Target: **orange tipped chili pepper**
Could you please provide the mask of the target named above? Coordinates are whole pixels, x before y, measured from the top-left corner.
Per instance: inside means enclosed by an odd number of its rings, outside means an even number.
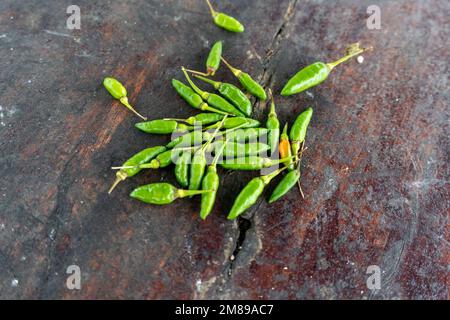
[[[292,151],[287,132],[288,126],[287,124],[286,124],[280,137],[279,150],[280,157],[281,159],[292,158]],[[285,162],[284,163],[286,167],[288,167],[289,171],[294,169],[294,165],[292,159]]]

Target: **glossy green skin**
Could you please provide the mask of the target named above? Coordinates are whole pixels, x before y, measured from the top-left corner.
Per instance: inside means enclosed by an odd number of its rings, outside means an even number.
[[[206,62],[207,72],[209,74],[213,76],[215,75],[215,73],[219,68],[221,61],[222,52],[222,48],[223,46],[222,41],[217,41],[213,46],[209,54]]]
[[[240,33],[244,32],[244,26],[236,19],[230,16],[223,13],[217,13],[213,18],[216,25],[226,30],[233,32]]]
[[[188,147],[198,145],[202,143],[204,134],[202,131],[194,131],[183,135],[182,135],[174,139],[169,143],[166,146],[167,149],[170,149],[176,147],[180,148],[184,147]]]
[[[164,168],[168,166],[172,163],[172,154],[173,150],[168,150],[158,155],[155,159],[150,162],[150,166],[151,165],[155,166],[151,168],[154,168],[152,169]]]
[[[279,143],[280,133],[280,124],[276,114],[269,114],[269,115],[268,119],[266,123],[266,127],[268,130],[267,141],[268,139],[268,144],[270,147],[270,151],[273,155],[276,151]]]
[[[175,79],[172,79],[172,85],[179,95],[190,105],[195,108],[200,109],[203,103],[203,100],[201,96],[196,93],[189,87],[183,83]]]
[[[162,205],[169,204],[179,197],[178,189],[167,183],[155,183],[153,184],[145,185],[137,188],[132,191],[130,195],[131,197],[150,204]]]
[[[267,100],[267,95],[265,91],[261,85],[254,80],[253,80],[249,74],[242,72],[238,77],[239,80],[242,85],[249,93],[263,101]]]
[[[204,151],[202,150],[198,150],[194,155],[192,162],[190,166],[190,171],[189,190],[196,190],[200,188],[201,184],[205,171],[207,163],[207,162]]]
[[[177,131],[180,132],[191,130],[194,128],[187,126],[183,124],[179,124],[176,120],[160,120],[154,120],[145,122],[135,123],[135,127],[144,132],[154,134],[170,134]]]
[[[231,159],[226,159],[220,164],[223,168],[231,170],[245,170],[243,171],[259,170],[263,168],[270,167],[281,162],[278,160],[273,160],[268,158],[264,158],[256,156],[246,156],[248,157],[243,157]]]
[[[321,83],[326,80],[331,70],[325,63],[321,62],[317,62],[310,65],[301,70],[288,81],[282,90],[281,95],[284,96],[288,96],[302,92]]]
[[[269,202],[270,203],[272,203],[279,199],[292,189],[300,178],[300,173],[297,169],[292,171],[288,172],[279,183],[274,190],[270,197]]]
[[[221,95],[227,99],[243,113],[247,117],[251,116],[253,110],[251,102],[248,98],[240,89],[233,85],[228,83],[222,83],[217,89]]]
[[[244,128],[252,128],[259,127],[261,123],[257,120],[249,118],[241,117],[234,117],[232,118],[227,118],[223,123],[222,128],[227,129],[232,129],[237,127]],[[221,123],[222,122],[217,122],[217,123],[209,127],[208,128],[208,129],[217,128]]]
[[[309,107],[298,116],[291,128],[290,135],[292,153],[295,155],[296,159],[298,158],[298,154],[300,150],[301,143],[305,140],[308,126],[312,117],[313,113],[313,108]]]
[[[195,116],[187,118],[185,122],[191,125],[207,125],[209,124],[218,122],[224,118],[224,115],[215,113],[200,113]]]
[[[120,99],[127,96],[127,91],[125,87],[117,80],[111,77],[106,77],[103,82],[104,87],[105,87],[110,94],[116,99]]]
[[[259,155],[269,150],[269,145],[262,143],[247,143],[245,144],[232,142],[228,142],[223,151],[223,158],[231,158],[244,157],[254,155]],[[215,150],[221,150],[223,143],[222,141],[216,141],[211,147]]]
[[[244,114],[226,100],[220,96],[215,94],[209,93],[206,102],[211,106],[217,109],[236,116],[244,116]]]
[[[201,199],[201,204],[200,217],[204,220],[210,213],[214,205],[217,193],[219,186],[219,177],[216,170],[215,166],[209,166],[207,172],[202,181],[202,190],[214,190],[211,192],[202,194]]]
[[[227,133],[225,130],[225,133],[224,138],[232,142],[241,142],[252,141],[256,140],[260,137],[267,134],[268,130],[265,128],[249,128],[245,129],[239,129]]]
[[[148,148],[141,151],[137,153],[130,158],[121,165],[124,166],[137,166],[146,163],[150,162],[152,160],[160,154],[166,151],[166,147],[162,146],[158,146],[156,147]],[[143,169],[137,167],[133,168],[119,170],[125,173],[128,177],[132,177],[138,173]]]
[[[179,158],[175,165],[175,169],[174,171],[177,182],[184,188],[187,188],[189,185],[189,164],[191,160],[191,152],[183,152],[181,156]]]
[[[236,219],[240,215],[254,204],[260,196],[265,188],[265,184],[261,178],[258,177],[251,180],[241,191],[237,197],[227,218],[230,220]]]

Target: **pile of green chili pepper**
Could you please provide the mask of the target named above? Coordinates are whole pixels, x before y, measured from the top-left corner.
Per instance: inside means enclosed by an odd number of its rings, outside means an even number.
[[[304,150],[308,127],[313,115],[313,109],[309,107],[299,114],[291,125],[287,123],[282,127],[278,118],[274,98],[269,88],[267,97],[264,87],[247,73],[233,66],[223,58],[223,41],[216,41],[212,47],[206,60],[206,73],[181,67],[186,83],[173,78],[171,82],[177,94],[193,108],[204,111],[186,119],[174,118],[154,119],[149,121],[132,107],[128,101],[126,89],[119,81],[111,77],[104,78],[103,84],[110,94],[144,121],[135,124],[136,129],[151,134],[172,134],[171,141],[165,145],[147,148],[133,155],[120,166],[116,167],[116,178],[110,189],[109,194],[121,181],[134,176],[143,170],[166,168],[174,164],[174,174],[180,188],[168,183],[154,183],[138,187],[130,193],[131,197],[150,204],[163,205],[169,204],[179,198],[201,195],[200,218],[205,219],[212,212],[220,183],[218,165],[225,170],[260,170],[264,168],[274,168],[271,173],[254,178],[240,191],[228,213],[228,219],[233,220],[242,214],[254,204],[262,194],[267,185],[278,176],[284,174],[268,198],[268,202],[272,203],[284,196],[297,184],[302,195],[300,184],[302,155]],[[367,50],[354,43],[349,47],[344,57],[332,63],[317,62],[301,70],[287,82],[280,95],[286,96],[299,93],[323,82],[334,67]],[[243,25],[232,17],[215,11],[209,0],[206,0],[215,23],[224,29],[235,32],[245,31]],[[270,99],[265,127],[261,127],[261,122],[251,118],[253,106],[249,94],[262,101]],[[230,70],[240,83],[244,91],[235,85],[211,79],[219,69],[221,62]],[[193,81],[197,79],[211,86],[217,93],[207,92]],[[191,78],[189,74],[194,75],[196,79]]]

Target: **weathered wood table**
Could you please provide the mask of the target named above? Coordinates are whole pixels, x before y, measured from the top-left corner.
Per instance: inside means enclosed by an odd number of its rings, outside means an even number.
[[[241,299],[375,299],[382,298],[419,299],[444,299],[448,298],[449,108],[448,81],[450,4],[447,0],[377,1],[381,11],[381,30],[371,30],[366,27],[368,0],[327,1],[213,1],[218,8],[240,19],[247,26],[244,34],[230,34],[213,25],[204,1],[75,1],[81,10],[81,30],[66,29],[66,9],[72,1],[24,1],[4,0],[0,2],[0,142],[1,146],[0,227],[0,298],[26,298]],[[329,61],[340,57],[347,44],[357,41],[375,48],[360,65],[354,60],[336,69],[327,82],[303,94],[288,98],[275,95],[281,122],[290,121],[309,104],[315,108],[302,169],[302,184],[307,197],[303,201],[295,190],[272,206],[262,200],[238,222],[225,220],[236,194],[256,173],[220,172],[222,183],[215,210],[204,223],[198,218],[199,200],[180,200],[166,207],[149,206],[129,198],[128,193],[137,185],[164,180],[174,182],[172,169],[148,172],[123,182],[110,196],[106,193],[115,176],[109,167],[121,164],[127,157],[145,147],[167,143],[168,137],[145,135],[132,127],[138,119],[112,99],[100,83],[105,76],[114,75],[127,86],[130,99],[138,110],[152,118],[189,116],[196,113],[175,94],[169,80],[182,77],[180,65],[201,69],[210,45],[219,38],[225,41],[224,53],[229,60],[259,79],[264,86],[278,93],[287,79],[300,68],[317,60]],[[81,269],[81,290],[69,290],[66,286],[67,268],[73,264]],[[368,288],[367,280],[373,270],[380,268],[381,289]],[[255,117],[264,121],[268,109],[264,103],[255,103]],[[218,72],[217,79],[236,82],[224,67]]]

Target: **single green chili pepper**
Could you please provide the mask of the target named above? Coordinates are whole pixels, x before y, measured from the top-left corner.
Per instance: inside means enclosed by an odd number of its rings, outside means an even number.
[[[197,195],[207,193],[212,191],[208,190],[186,190],[178,189],[172,185],[168,183],[155,183],[141,186],[133,190],[130,194],[131,197],[150,204],[161,205],[170,204],[175,200],[179,198],[183,198],[189,196]]]
[[[194,129],[194,127],[183,124],[178,123],[174,120],[169,120],[160,119],[144,122],[142,122],[135,124],[135,127],[144,132],[154,134],[170,134],[174,132],[179,132],[190,131]]]
[[[219,69],[221,60],[220,58],[222,54],[222,49],[223,45],[222,41],[217,41],[212,47],[209,53],[208,57],[206,61],[206,66],[207,72],[205,73],[188,69],[186,70],[188,71],[196,74],[203,75],[207,77],[210,76],[214,76],[217,70]]]
[[[298,116],[290,130],[290,140],[292,152],[294,156],[294,161],[297,161],[299,156],[298,155],[301,145],[304,141],[306,137],[307,129],[313,114],[313,108],[309,107]]]
[[[228,142],[223,142],[221,147],[219,151],[215,155],[212,162],[208,167],[206,174],[202,181],[202,190],[214,190],[209,193],[202,194],[201,201],[201,206],[200,215],[201,219],[205,220],[210,213],[214,205],[217,193],[219,186],[219,177],[217,173],[217,163],[224,149]]]
[[[203,137],[204,133],[200,130],[196,130],[183,135],[178,136],[166,145],[166,148],[169,149],[176,148],[174,147],[180,148],[194,146],[201,144],[203,141]]]
[[[226,159],[220,164],[223,168],[231,170],[243,170],[247,171],[254,170],[259,170],[265,168],[271,167],[278,164],[287,162],[293,158],[279,159],[264,158],[256,156],[248,156],[246,157],[237,158],[231,159]]]
[[[223,136],[228,140],[234,142],[241,142],[254,141],[261,137],[265,135],[267,135],[268,131],[266,128],[251,128],[241,129],[233,128],[235,129],[230,129],[220,133],[219,134]],[[204,132],[204,138],[209,137],[210,133],[208,132]]]
[[[254,119],[241,117],[232,117],[234,118],[230,118],[226,119],[222,126],[223,129],[232,129],[237,127],[244,128],[253,128],[258,127],[260,126],[260,122]],[[218,122],[205,128],[205,130],[208,130],[216,128],[222,123]]]
[[[275,153],[279,143],[280,133],[280,124],[276,114],[274,101],[271,89],[269,89],[269,94],[271,101],[270,111],[268,115],[268,120],[267,118],[266,126],[268,130],[268,144],[270,147],[270,152],[272,156]]]
[[[226,113],[232,115],[241,116],[245,115],[223,98],[221,96],[204,91],[199,88],[193,83],[184,67],[181,68],[188,82],[191,86],[194,91],[209,105]]]
[[[113,170],[134,169],[155,169],[164,168],[168,166],[173,162],[172,157],[173,159],[172,155],[178,150],[176,149],[172,149],[174,150],[168,150],[159,154],[156,158],[147,163],[144,163],[136,165],[131,165],[116,167],[112,167]]]
[[[138,116],[144,120],[147,120],[147,118],[138,113],[133,107],[129,104],[127,96],[127,91],[125,87],[117,80],[115,78],[109,77],[105,77],[103,83],[104,86],[108,91],[114,98],[119,100],[122,104]]]
[[[121,170],[116,173],[116,180],[110,188],[108,192],[110,194],[119,183],[127,178],[135,175],[141,171],[141,168],[135,167],[141,164],[146,163],[150,161],[160,154],[166,151],[166,147],[162,146],[155,146],[157,147],[148,148],[141,151],[137,153],[130,158],[125,162],[124,162],[122,166],[132,166],[132,168],[124,169]]]
[[[267,97],[266,93],[261,85],[257,82],[248,74],[240,70],[235,68],[232,66],[222,57],[221,59],[234,75],[234,76],[238,78],[238,79],[242,85],[249,93],[258,98],[261,100],[266,101]]]
[[[224,157],[229,158],[245,157],[247,156],[260,155],[269,150],[269,145],[262,143],[256,142],[258,143],[244,143],[228,142],[225,147],[222,153]],[[223,141],[215,141],[211,146],[212,150],[219,150],[223,147],[224,143]]]
[[[174,171],[177,182],[184,188],[187,188],[189,184],[189,163],[191,162],[192,152],[190,151],[186,151],[181,154],[181,155],[175,165],[175,169]]]
[[[244,26],[236,19],[230,16],[223,13],[217,12],[214,10],[209,0],[206,0],[207,3],[211,13],[211,15],[216,25],[226,30],[233,32],[240,33],[244,32]]]
[[[194,125],[207,125],[209,124],[218,122],[223,119],[224,115],[215,113],[200,113],[198,114],[190,117],[186,119],[166,118],[163,120],[173,120],[186,123],[193,126]]]
[[[210,139],[197,151],[194,154],[190,168],[189,190],[194,190],[199,189],[204,175],[207,162],[206,156],[205,155],[205,151],[211,143],[215,137],[217,133],[221,128],[221,126],[218,126],[215,131],[212,135]],[[221,125],[226,121],[227,117],[222,120]]]
[[[241,90],[232,84],[215,81],[198,75],[193,75],[197,78],[212,85],[218,92],[235,106],[248,117],[251,116],[253,109],[251,101],[248,98]]]
[[[172,85],[180,96],[193,107],[200,110],[213,112],[219,114],[226,115],[229,113],[211,107],[203,101],[202,97],[193,91],[193,90],[183,83],[175,79],[172,79]]]
[[[254,178],[243,188],[237,197],[231,209],[227,218],[230,220],[234,220],[235,219],[249,208],[255,203],[271,180],[286,168],[281,168],[267,175]]]
[[[286,124],[283,129],[283,131],[280,137],[279,149],[280,159],[291,159],[285,162],[285,166],[289,168],[289,170],[293,170],[294,169],[294,165],[292,160],[292,151],[289,139],[287,132],[288,128],[288,125]]]
[[[329,63],[317,62],[310,65],[301,70],[290,79],[286,84],[282,90],[281,95],[288,96],[302,92],[321,83],[327,79],[331,71],[338,65],[348,60],[353,57],[362,53],[372,48],[360,48],[359,43],[356,43],[351,45],[347,48],[347,52],[345,56],[335,62]]]
[[[300,171],[298,170],[294,170],[287,173],[279,183],[274,190],[271,195],[268,203],[272,203],[279,199],[292,189],[299,180],[300,176]]]

